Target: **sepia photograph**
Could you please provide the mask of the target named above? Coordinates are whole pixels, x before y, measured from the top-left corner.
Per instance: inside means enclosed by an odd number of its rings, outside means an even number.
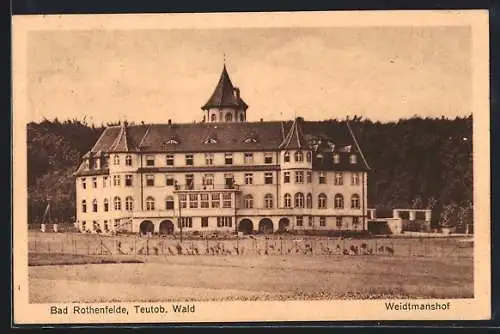
[[[484,319],[490,316],[488,28],[487,11],[382,12],[355,13],[277,13],[33,16],[13,18],[14,124],[14,301],[16,318],[25,323],[145,322],[421,319]]]

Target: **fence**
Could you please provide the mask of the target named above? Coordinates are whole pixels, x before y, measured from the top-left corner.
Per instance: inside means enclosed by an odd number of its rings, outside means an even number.
[[[439,257],[472,257],[473,242],[455,238],[427,238],[423,237],[403,238],[367,238],[363,239],[301,236],[289,237],[272,236],[268,237],[247,237],[238,239],[220,240],[203,237],[183,241],[173,238],[126,236],[107,236],[89,235],[77,233],[45,233],[31,232],[28,247],[30,253],[38,253],[86,255],[129,255],[164,256],[187,255],[283,255],[303,255],[307,256],[322,255],[366,256]]]

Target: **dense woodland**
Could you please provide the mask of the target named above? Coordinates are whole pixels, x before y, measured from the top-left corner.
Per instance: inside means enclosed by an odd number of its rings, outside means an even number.
[[[388,123],[375,122],[356,117],[349,122],[355,133],[371,168],[368,178],[368,206],[378,208],[381,212],[395,207],[404,208],[433,208],[433,224],[442,223],[452,225],[461,225],[472,219],[473,178],[472,163],[472,117],[450,119],[442,118],[420,118],[416,117]],[[96,127],[79,120],[67,120],[62,122],[56,119],[52,121],[45,120],[39,123],[31,123],[27,124],[28,138],[28,188],[29,222],[40,222],[48,200],[51,204],[52,219],[62,221],[74,221],[75,211],[75,187],[73,173],[78,166],[80,157],[90,149],[103,131],[103,126]],[[329,134],[342,122],[336,119],[315,123],[319,132]]]

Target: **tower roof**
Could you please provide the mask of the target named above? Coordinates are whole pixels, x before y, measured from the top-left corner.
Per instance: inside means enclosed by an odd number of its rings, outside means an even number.
[[[248,106],[243,100],[240,96],[238,88],[234,87],[232,82],[227,71],[225,63],[218,83],[214,91],[208,101],[201,107],[202,109],[217,108],[222,108],[226,107],[233,108],[240,108],[247,109]]]
[[[278,148],[282,149],[302,149],[307,147],[304,138],[302,126],[303,120],[301,117],[297,117],[294,121],[288,133],[285,137]]]

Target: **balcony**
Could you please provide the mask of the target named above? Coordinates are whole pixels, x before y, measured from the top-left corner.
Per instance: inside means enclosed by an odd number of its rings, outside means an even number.
[[[181,185],[177,184],[174,187],[174,193],[183,192],[197,191],[201,192],[212,191],[229,191],[238,192],[241,190],[240,189],[239,185],[233,184],[213,184],[209,185],[197,184],[185,184]]]

